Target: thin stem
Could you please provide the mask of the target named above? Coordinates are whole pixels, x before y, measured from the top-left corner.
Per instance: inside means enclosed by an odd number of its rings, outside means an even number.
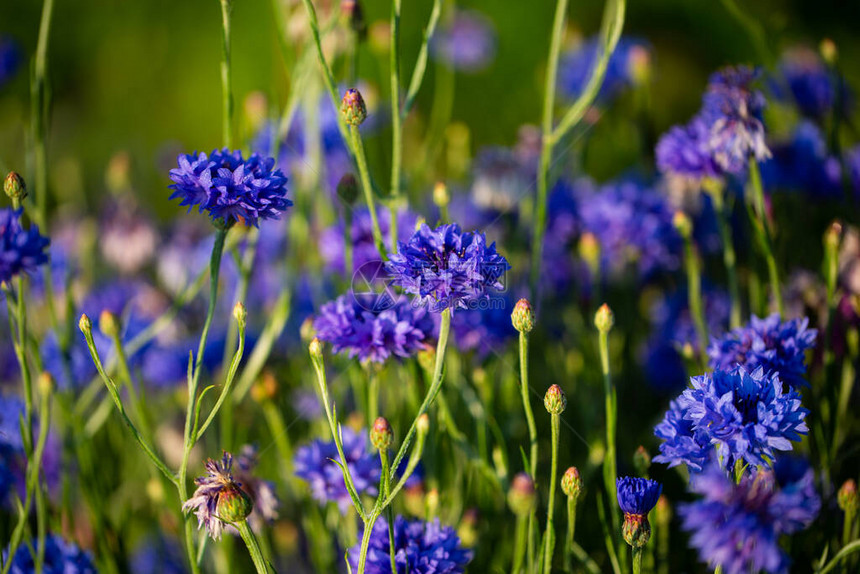
[[[544,538],[545,543],[544,554],[544,566],[543,570],[544,574],[551,574],[555,535],[553,520],[555,492],[558,486],[557,484],[558,448],[560,424],[560,415],[556,414],[552,414],[551,423],[551,430],[552,434],[551,447],[552,451],[551,458],[551,469],[549,483],[549,493],[546,530]]]
[[[379,384],[378,375],[373,365],[368,365],[366,370],[367,374],[367,412],[368,428],[372,427],[374,422],[377,417],[378,409]]]
[[[361,540],[357,574],[364,574],[371,535],[378,515],[375,508],[374,510],[365,522],[364,525],[364,531]]]
[[[269,317],[246,362],[239,380],[236,384],[233,400],[237,404],[242,401],[253,384],[257,379],[271,353],[274,344],[283,331],[290,316],[290,305],[291,297],[289,289],[284,289],[270,312]]]
[[[231,50],[231,18],[232,0],[220,0],[222,20],[222,54],[221,71],[222,93],[223,101],[222,105],[223,135],[225,147],[232,151],[233,145],[233,134],[232,130],[233,108]]]
[[[401,116],[405,119],[412,107],[418,92],[422,84],[425,73],[429,50],[429,43],[435,31],[441,12],[442,0],[434,0],[427,27],[425,29],[422,42],[411,78],[410,83],[404,103],[401,110]]]
[[[247,520],[243,520],[235,525],[247,547],[256,570],[258,574],[266,574],[268,571],[268,565],[261,552],[258,541],[249,526]]]
[[[642,564],[643,551],[644,547],[634,547],[632,550],[632,568],[633,574],[641,574]]]
[[[729,292],[731,300],[730,321],[730,327],[733,329],[741,326],[742,319],[740,293],[737,272],[736,254],[734,248],[730,222],[730,210],[725,202],[724,183],[713,180],[707,180],[704,185],[706,190],[712,198],[717,217],[717,222],[723,250],[723,260],[727,275]],[[703,344],[707,344],[706,340]]]
[[[607,496],[615,492],[617,475],[616,446],[617,400],[616,391],[612,382],[609,358],[608,332],[599,331],[599,351],[604,382],[606,429],[606,452],[603,469],[604,485]],[[620,519],[617,508],[612,504],[611,513],[614,532],[620,532]]]
[[[838,563],[854,552],[860,551],[860,540],[856,540],[844,546],[825,567],[818,571],[817,574],[826,574],[838,565]]]
[[[388,506],[386,509],[387,515],[387,522],[389,538],[389,552],[391,569],[392,573],[397,573],[396,560],[396,554],[394,528],[394,520],[392,507]],[[387,449],[380,450],[380,455],[382,470],[380,490],[380,494],[383,498],[387,497],[390,489],[390,474],[389,459]]]
[[[764,200],[764,195],[760,172],[756,159],[752,156],[749,161],[751,199],[755,215],[751,222],[755,231],[762,252],[766,260],[771,288],[779,315],[783,316],[783,304],[780,286],[778,270],[773,252]]]
[[[197,442],[212,422],[226,400],[230,395],[237,370],[243,356],[244,351],[246,330],[244,321],[239,323],[239,340],[237,349],[230,364],[225,384],[215,404],[202,425],[193,434],[193,442]]]
[[[390,49],[390,72],[392,139],[392,161],[390,186],[391,206],[391,224],[390,222],[392,248],[396,247],[397,235],[396,227],[397,223],[396,218],[398,206],[397,201],[399,199],[402,173],[402,125],[400,73],[400,22],[401,0],[391,0]]]
[[[530,445],[529,470],[532,480],[536,480],[538,456],[538,443],[537,430],[533,412],[530,401],[528,370],[528,334],[524,332],[519,333],[520,380],[521,398],[529,432]],[[533,545],[537,523],[536,517],[537,509],[533,506],[529,516],[527,532],[528,547],[530,551],[529,556],[533,557],[534,550]]]
[[[373,239],[380,256],[383,261],[387,260],[387,252],[384,243],[377,215],[375,203],[373,195],[373,190],[363,145],[357,125],[349,125],[350,138],[360,174],[361,184],[371,217]],[[392,217],[396,216],[392,213]]]
[[[513,555],[511,574],[519,574],[522,568],[523,560],[525,555],[528,520],[526,516],[518,515],[517,517],[515,535],[515,543]]]
[[[49,102],[49,90],[47,82],[47,52],[53,13],[54,0],[44,0],[41,17],[31,85],[31,117],[33,129],[34,145],[35,183],[34,201],[35,207],[34,219],[40,226],[44,227],[47,220],[46,208],[47,204],[47,152],[46,148]]]
[[[574,543],[576,519],[577,502],[576,498],[572,496],[567,496],[567,543],[564,550],[564,562],[565,568],[569,570],[572,566],[571,561]]]
[[[684,238],[685,257],[684,262],[687,275],[688,303],[699,342],[699,360],[703,370],[707,367],[706,352],[708,342],[708,336],[706,324],[704,317],[704,308],[702,298],[700,261],[691,237],[687,234]]]

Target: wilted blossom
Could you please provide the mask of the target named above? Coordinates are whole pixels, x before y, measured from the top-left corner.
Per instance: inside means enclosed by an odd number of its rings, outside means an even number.
[[[408,520],[401,516],[397,516],[394,521],[394,539],[396,574],[462,574],[473,557],[473,551],[462,548],[456,532],[452,527],[441,526],[438,519],[431,522],[425,522],[421,520]],[[389,529],[386,520],[380,517],[374,526],[371,534],[365,569],[366,574],[392,574],[390,558]],[[360,548],[357,544],[348,554],[353,573],[357,570]]]
[[[480,232],[463,232],[457,224],[442,225],[433,230],[425,224],[420,227],[407,242],[399,242],[397,253],[391,254],[385,268],[393,284],[402,287],[406,292],[414,295],[423,303],[429,305],[432,311],[439,312],[445,309],[467,308],[489,298],[490,294],[504,289],[504,274],[510,267],[506,259],[496,252],[495,243],[488,245],[485,235]]]
[[[691,479],[691,490],[703,497],[697,501],[679,506],[683,529],[691,533],[690,544],[698,551],[699,559],[714,568],[719,565],[725,574],[742,574],[750,572],[787,573],[791,561],[780,545],[780,537],[798,532],[809,526],[817,515],[821,504],[815,489],[813,472],[806,461],[789,457],[780,457],[772,469],[763,469],[742,477],[739,484],[734,484],[716,462],[712,461],[703,472]]]
[[[91,555],[77,547],[74,543],[68,541],[57,535],[50,534],[45,537],[44,558],[41,571],[47,574],[95,574],[97,571]],[[28,545],[22,544],[17,549],[14,555],[11,559],[10,574],[29,574],[36,571],[35,564],[35,556]],[[4,565],[9,558],[8,550],[4,550],[3,555]]]
[[[814,348],[818,330],[808,328],[809,318],[801,318],[782,321],[779,314],[775,313],[762,320],[753,314],[748,325],[733,330],[719,338],[713,338],[708,348],[709,363],[712,368],[727,370],[738,364],[743,365],[747,371],[751,372],[760,367],[767,373],[777,373],[780,380],[793,387],[807,386],[805,356],[807,350]]]
[[[236,481],[232,472],[233,458],[230,453],[224,452],[220,461],[210,459],[206,461],[205,466],[207,474],[195,479],[196,489],[191,498],[183,503],[182,510],[187,513],[193,511],[198,519],[198,528],[205,527],[210,537],[215,540],[219,540],[223,530],[234,516],[227,516],[229,511],[235,511],[237,506],[244,508],[248,512],[241,512],[243,520],[250,512],[250,500],[241,483]]]
[[[170,199],[181,198],[181,206],[197,207],[200,212],[206,211],[215,222],[222,222],[225,226],[239,221],[250,226],[257,226],[260,219],[279,219],[281,213],[293,203],[285,197],[287,179],[279,169],[275,168],[275,160],[252,154],[246,161],[239,150],[231,152],[226,149],[214,150],[209,156],[205,153],[181,154],[178,159],[179,167],[170,171],[170,178],[175,183],[169,186],[174,191]]]
[[[341,461],[334,441],[315,440],[309,444],[297,449],[294,458],[295,475],[308,482],[313,498],[322,504],[331,501],[337,503],[341,511],[345,512],[351,505],[351,499],[345,485],[342,471],[334,461]],[[360,494],[376,495],[381,472],[381,465],[378,455],[368,451],[366,431],[357,433],[348,427],[342,427],[343,450],[346,457],[346,465],[349,470],[356,490]]]
[[[792,450],[792,441],[797,441],[809,431],[805,419],[809,411],[802,407],[799,394],[792,389],[784,390],[782,382],[776,373],[765,373],[760,366],[751,372],[739,365],[729,371],[720,370],[691,378],[691,386],[672,402],[664,420],[655,427],[655,435],[664,441],[659,447],[660,453],[654,460],[673,466],[684,463],[693,471],[700,471],[711,446],[715,449],[722,467],[733,470],[736,462],[740,461],[753,467],[770,467],[778,451]]]
[[[604,79],[598,94],[598,101],[606,103],[617,97],[626,89],[641,81],[647,75],[651,57],[651,50],[647,43],[637,38],[622,37],[609,59]],[[581,95],[593,74],[595,66],[603,50],[600,36],[593,36],[571,51],[563,55],[559,64],[559,90],[562,95],[570,99],[574,99]]]
[[[48,261],[46,249],[50,243],[49,239],[39,234],[39,229],[37,225],[31,225],[29,229],[24,229],[21,222],[22,209],[15,210],[10,208],[0,209],[0,282],[8,282],[16,276],[22,273],[32,273],[41,265]]]
[[[322,306],[314,321],[314,328],[319,339],[332,343],[334,352],[344,352],[351,358],[356,357],[360,360],[383,363],[391,356],[406,358],[427,347],[433,332],[433,322],[425,308],[412,306],[406,299],[400,298],[396,301],[384,295],[368,294],[364,296],[350,292]]]
[[[496,47],[495,33],[492,24],[484,15],[476,11],[457,10],[449,24],[437,30],[431,41],[430,47],[433,57],[460,71],[472,73],[482,71],[491,64],[495,55]]]

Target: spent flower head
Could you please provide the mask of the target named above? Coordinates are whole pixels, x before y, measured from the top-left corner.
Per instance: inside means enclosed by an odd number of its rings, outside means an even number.
[[[242,485],[234,479],[232,470],[233,456],[225,451],[219,461],[209,459],[205,464],[207,474],[195,479],[197,488],[192,496],[181,506],[184,512],[194,512],[198,519],[198,528],[205,528],[212,539],[218,540],[226,524],[243,521],[253,510],[253,502],[248,494],[242,489]]]

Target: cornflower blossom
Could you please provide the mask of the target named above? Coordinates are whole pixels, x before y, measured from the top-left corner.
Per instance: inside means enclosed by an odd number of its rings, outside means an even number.
[[[603,82],[597,97],[598,102],[607,103],[619,96],[627,89],[644,80],[649,72],[651,56],[651,48],[643,41],[635,38],[621,37],[616,46],[615,50],[609,58]],[[571,51],[563,55],[559,64],[559,76],[558,89],[562,96],[569,99],[574,99],[581,95],[590,79],[602,49],[602,43],[599,36],[593,36]]]
[[[436,31],[430,43],[430,50],[433,57],[460,71],[470,73],[480,72],[488,67],[494,59],[496,50],[496,41],[494,29],[490,21],[480,12],[475,11],[457,10],[454,15],[449,25]]]
[[[397,516],[394,521],[394,539],[396,574],[462,574],[473,557],[473,551],[462,548],[459,537],[453,528],[440,525],[438,518],[428,523],[421,520],[408,520],[401,516]],[[366,574],[391,574],[390,549],[388,522],[381,517],[376,521],[371,534],[365,567]],[[356,545],[349,553],[349,558],[353,572],[357,571],[360,547]]]
[[[183,503],[182,510],[187,513],[193,511],[198,519],[198,528],[205,527],[210,537],[215,540],[220,539],[221,533],[227,525],[244,519],[250,514],[253,504],[249,496],[242,488],[242,484],[234,480],[232,469],[233,458],[230,453],[224,452],[220,461],[209,459],[205,464],[207,474],[195,479],[196,489],[191,498]]]
[[[22,209],[15,210],[10,208],[0,209],[0,283],[4,283],[23,273],[32,273],[41,265],[48,262],[48,256],[45,250],[50,243],[49,239],[39,234],[39,229],[37,225],[31,225],[29,229],[24,229],[21,222]]]
[[[46,574],[96,574],[96,568],[90,553],[82,550],[73,543],[57,535],[51,534],[45,537],[44,558],[42,565],[42,571]],[[24,544],[17,548],[15,555],[11,557],[10,574],[29,574],[36,571],[35,566],[35,557],[28,545]],[[8,550],[4,550],[3,555],[4,565],[9,558]]]
[[[353,270],[345,270],[344,228],[345,224],[341,221],[323,230],[320,235],[318,244],[320,254],[327,268],[342,273],[346,271],[351,274],[357,272],[370,281],[376,278],[377,274],[382,268],[381,258],[373,238],[372,222],[369,209],[365,207],[352,208],[350,236],[352,245]],[[398,241],[406,241],[414,231],[418,216],[410,210],[398,211],[397,220]],[[391,215],[389,209],[377,209],[377,215],[381,233],[386,240],[390,242],[391,228]]]
[[[817,336],[817,330],[808,328],[809,318],[801,318],[782,321],[779,315],[775,313],[762,320],[753,314],[748,325],[733,330],[718,338],[712,339],[708,349],[709,363],[711,368],[725,370],[733,368],[736,364],[743,365],[750,373],[760,367],[767,373],[776,373],[781,380],[792,387],[807,386],[805,356],[806,351],[814,348]]]
[[[691,534],[690,545],[697,550],[701,562],[707,562],[713,569],[719,565],[725,574],[741,574],[749,572],[787,572],[790,564],[789,557],[779,544],[780,537],[798,532],[809,526],[818,514],[821,503],[815,490],[813,471],[805,460],[788,457],[778,459],[773,469],[765,469],[743,476],[738,484],[734,484],[716,462],[711,461],[705,471],[691,478],[691,490],[703,497],[692,503],[679,505],[683,529]]]
[[[805,419],[809,411],[802,407],[799,394],[793,389],[784,390],[782,381],[775,372],[765,373],[760,366],[751,372],[738,365],[729,371],[720,370],[691,378],[691,385],[672,403],[662,422],[655,427],[655,435],[664,441],[659,447],[660,453],[653,460],[674,466],[684,463],[692,472],[700,471],[711,450],[715,449],[723,468],[734,469],[737,461],[755,467],[770,467],[776,457],[776,451],[792,450],[792,441],[797,441],[809,431]]]
[[[397,253],[391,255],[385,267],[392,284],[400,286],[408,293],[415,295],[421,303],[429,305],[432,311],[439,312],[450,308],[452,312],[457,308],[470,308],[489,298],[490,293],[504,290],[504,274],[510,267],[506,259],[496,252],[495,242],[487,246],[486,236],[480,232],[462,232],[457,224],[442,225],[433,230],[424,223],[407,242],[399,242]]]

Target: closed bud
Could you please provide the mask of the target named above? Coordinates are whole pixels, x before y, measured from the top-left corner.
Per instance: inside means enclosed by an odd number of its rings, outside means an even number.
[[[312,317],[307,317],[302,323],[300,327],[300,337],[303,342],[309,344],[315,335],[314,326],[313,324],[314,322]]]
[[[427,494],[425,498],[426,510],[428,516],[433,517],[437,516],[440,497],[438,489],[432,488]]]
[[[597,238],[593,233],[586,232],[581,235],[578,245],[578,251],[579,255],[586,263],[592,271],[596,271],[599,267],[601,250],[599,242]]]
[[[54,391],[55,387],[54,381],[52,375],[48,372],[42,372],[39,377],[37,382],[37,386],[39,393],[43,396],[48,396]]]
[[[605,302],[597,311],[595,315],[594,322],[595,327],[602,333],[608,333],[614,327],[614,314],[608,305]]]
[[[367,117],[367,111],[365,103],[359,91],[355,87],[347,90],[342,99],[340,111],[346,123],[352,126],[358,126],[362,124]]]
[[[463,515],[457,531],[458,536],[462,545],[467,548],[473,547],[478,543],[479,539],[478,525],[480,516],[479,511],[475,508],[470,508],[465,511]]]
[[[526,516],[531,512],[536,500],[536,491],[534,483],[532,479],[527,473],[521,472],[516,475],[513,480],[507,498],[509,507],[514,514],[520,517]]]
[[[632,80],[635,85],[643,85],[647,84],[651,76],[651,56],[647,48],[643,46],[633,46],[630,50],[628,58],[628,69]]]
[[[529,301],[523,298],[517,302],[512,313],[512,323],[515,329],[522,333],[528,333],[532,331],[534,326],[534,313]]]
[[[430,424],[429,416],[425,413],[418,418],[416,425],[416,429],[419,435],[425,435],[429,432]]]
[[[651,527],[647,516],[636,514],[625,514],[622,530],[624,540],[633,548],[640,548],[645,546],[650,539],[651,533]]]
[[[383,417],[378,417],[375,421],[370,432],[370,440],[372,445],[379,451],[387,451],[393,440],[393,433],[389,422]]]
[[[550,414],[559,415],[563,413],[567,405],[567,400],[565,394],[559,385],[553,384],[547,391],[544,398],[544,404],[546,409]]]
[[[440,181],[435,184],[432,197],[433,197],[434,204],[441,208],[448,206],[450,202],[450,196],[448,188],[444,183]]]
[[[258,403],[262,403],[268,400],[274,399],[277,394],[278,386],[277,380],[273,373],[267,370],[261,376],[254,384],[251,389],[250,393],[253,400]]]
[[[337,185],[336,191],[338,196],[345,204],[350,206],[354,204],[358,198],[359,192],[358,184],[355,176],[351,173],[347,173],[342,176]]]
[[[576,499],[580,496],[582,488],[582,480],[579,472],[576,467],[569,467],[565,472],[561,480],[561,488],[563,493],[570,498]]]
[[[834,220],[828,227],[824,235],[824,247],[832,252],[837,252],[841,240],[843,227],[841,222],[838,220]]]
[[[318,338],[314,337],[309,345],[309,352],[312,358],[317,359],[322,359],[322,344]]]
[[[829,65],[835,65],[838,57],[838,50],[835,43],[832,39],[826,38],[821,41],[819,50],[824,61]]]
[[[86,314],[82,314],[79,321],[79,330],[86,335],[90,334],[92,330],[92,323],[90,319]]]
[[[673,225],[680,235],[685,239],[690,239],[692,232],[692,223],[689,217],[682,211],[679,210],[674,213],[673,220]]]
[[[235,304],[233,311],[233,317],[242,328],[246,325],[247,317],[247,312],[246,308],[241,301]]]
[[[110,338],[118,336],[119,332],[119,326],[115,315],[106,309],[101,312],[99,319],[99,328],[104,335]]]
[[[341,9],[349,24],[351,29],[356,33],[359,41],[364,41],[367,36],[367,25],[359,0],[343,0],[341,3]]]
[[[27,195],[25,182],[21,176],[16,172],[12,171],[7,174],[4,181],[4,191],[9,198],[20,201],[24,199]]]
[[[655,511],[658,527],[663,528],[668,528],[672,518],[672,509],[667,497],[662,494],[659,498],[655,507]]]
[[[858,510],[858,502],[857,483],[852,479],[848,479],[838,491],[837,500],[839,508],[848,513],[856,513]]]
[[[235,523],[243,521],[249,516],[253,509],[253,502],[249,495],[239,486],[235,483],[231,482],[222,489],[218,497],[216,511],[217,516],[224,521],[230,523]]]
[[[651,457],[645,447],[640,445],[635,452],[633,456],[633,465],[639,477],[646,477],[650,468],[651,462]]]

